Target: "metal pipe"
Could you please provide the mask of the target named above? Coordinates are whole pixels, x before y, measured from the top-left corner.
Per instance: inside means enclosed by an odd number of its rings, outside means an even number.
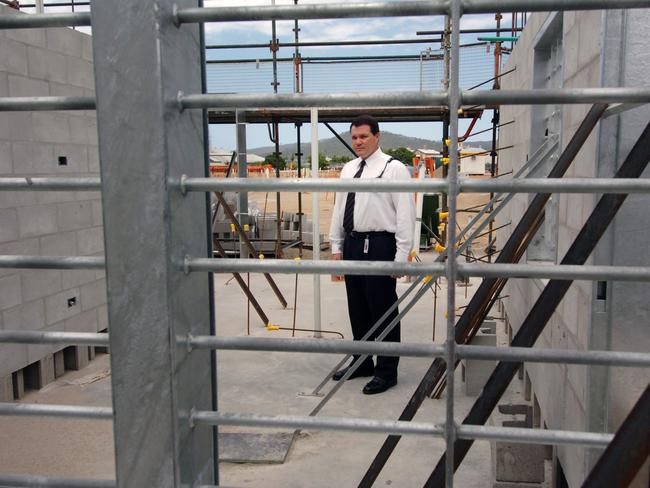
[[[0,190],[5,191],[18,190],[41,191],[101,191],[101,183],[99,177],[0,177]]]
[[[312,193],[312,262],[316,265],[320,263],[320,196],[318,193]],[[319,113],[317,108],[310,109],[311,135],[311,164],[312,178],[319,179],[319,144],[318,129]],[[322,337],[320,331],[322,327],[321,323],[322,319],[321,300],[321,284],[319,275],[313,275],[313,297],[314,337],[318,338]]]
[[[575,88],[553,89],[511,90],[462,91],[462,104],[467,105],[485,105],[489,106],[504,105],[529,105],[562,104],[605,103],[612,103],[616,102],[623,103],[646,103],[650,101],[650,88],[614,87],[616,88]]]
[[[53,417],[76,418],[102,419],[111,420],[113,417],[113,410],[109,407],[97,407],[66,405],[38,404],[23,403],[0,403],[0,415],[7,416],[38,416]]]
[[[577,265],[540,265],[511,263],[489,264],[463,263],[459,265],[459,275],[464,276],[472,276],[486,278],[497,278],[501,277],[520,278],[566,279],[583,280],[603,280],[626,281],[645,282],[650,280],[650,267],[623,266],[611,266],[593,265],[589,266]]]
[[[94,97],[72,96],[35,96],[31,97],[0,97],[0,112],[5,111],[38,111],[61,110],[95,110],[96,106]],[[28,19],[38,14],[21,16],[15,15],[10,15],[0,16],[0,29],[3,29],[2,24],[3,20],[16,18],[20,19],[24,17]]]
[[[96,256],[49,256],[27,255],[0,255],[0,268],[42,269],[104,269],[105,265],[105,261],[104,257]]]
[[[492,13],[496,11],[507,12],[536,12],[559,11],[584,10],[619,9],[644,8],[648,6],[647,0],[462,0],[462,14]]]
[[[279,20],[333,19],[348,18],[391,17],[431,15],[440,15],[445,14],[448,8],[448,2],[412,1],[406,1],[397,3],[390,2],[370,3],[293,5],[270,6],[195,8],[181,9],[175,15],[175,22],[180,23],[250,21]]]
[[[302,58],[302,63],[317,64],[321,62],[328,61],[340,63],[351,62],[384,62],[411,61],[419,59],[418,55],[378,55],[376,56],[369,55],[365,56],[313,56]],[[257,59],[242,58],[238,59],[227,59],[209,60],[205,62],[208,64],[245,64],[272,63],[274,58],[263,58]],[[291,62],[294,58],[284,57],[275,59],[279,62]],[[437,55],[432,55],[430,59],[438,59]]]
[[[369,45],[385,45],[408,44],[437,43],[442,40],[439,38],[428,38],[424,39],[396,39],[374,40],[344,41],[297,42],[278,42],[277,47],[308,47],[331,46],[346,46]],[[264,48],[268,49],[269,43],[261,44],[238,44],[216,45],[208,45],[205,49],[230,49],[253,48]]]
[[[510,28],[493,29],[489,28],[479,28],[477,29],[461,29],[459,34],[484,33],[509,32],[514,30]],[[447,32],[443,30],[436,30],[432,31],[416,31],[416,35],[443,35]],[[521,28],[513,29],[518,31],[524,30]]]
[[[223,109],[248,108],[302,108],[325,107],[351,107],[362,108],[382,106],[387,107],[404,106],[423,107],[440,106],[446,103],[446,92],[437,91],[417,92],[381,92],[337,93],[324,94],[319,93],[275,94],[178,94],[178,104],[181,109],[200,108],[219,108]]]
[[[337,179],[320,180],[313,178],[293,179],[285,178],[280,180],[223,178],[194,178],[183,176],[178,184],[183,191],[239,191],[243,190],[256,191],[302,191],[323,192],[328,191],[345,192],[349,191],[364,192],[443,192],[447,190],[447,183],[445,179],[435,178],[404,180],[383,180],[375,181],[361,179],[355,182]],[[541,178],[478,180],[467,178],[459,178],[459,184],[461,193],[608,193],[650,193],[650,179],[614,178],[551,178]]]
[[[75,13],[55,13],[41,14],[19,15],[6,15],[0,16],[0,29],[46,28],[57,27],[90,26],[91,22],[90,12],[79,12]]]
[[[564,444],[594,447],[605,447],[615,437],[611,434],[588,432],[580,432],[572,431],[505,427],[480,426],[474,425],[462,425],[457,428],[459,438],[466,439],[477,439],[500,440],[512,442],[545,444],[560,445]]]
[[[0,330],[0,343],[31,344],[55,344],[78,345],[101,346],[108,346],[109,342],[108,334],[104,333],[67,332],[47,331],[26,331]]]
[[[24,474],[17,475],[7,474],[0,474],[0,486],[39,488],[115,488],[117,483],[113,480],[86,479],[78,478],[49,477],[45,476]]]

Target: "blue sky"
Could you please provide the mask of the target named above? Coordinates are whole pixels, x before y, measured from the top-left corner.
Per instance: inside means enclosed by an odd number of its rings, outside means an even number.
[[[305,67],[305,92],[383,90],[419,90],[420,62],[407,63],[376,63],[371,66],[336,64]],[[306,20],[299,23],[301,41],[321,41],[407,39],[426,36],[416,36],[417,31],[444,29],[444,17],[404,17],[400,18],[381,18]],[[271,64],[261,62],[244,65],[210,65],[208,69],[208,92],[272,92]],[[271,38],[271,21],[206,24],[206,44],[268,43]],[[325,47],[300,48],[302,57],[400,55],[404,54],[417,55],[430,46],[435,54],[441,46],[437,43],[381,46]],[[467,87],[492,77],[493,54],[484,47],[461,50],[461,85]],[[382,123],[382,130],[428,139],[440,140],[441,136],[441,123]],[[271,58],[269,48],[208,50],[208,60],[241,59],[261,60]],[[232,150],[236,145],[234,125],[212,125],[210,131],[211,146]],[[266,125],[250,124],[247,129],[247,144],[249,148],[271,145]],[[494,14],[463,16],[461,28],[495,28]],[[205,7],[271,5],[272,0],[205,0]],[[293,82],[290,63],[281,63],[279,67],[280,92],[293,92]],[[439,67],[428,71],[427,65],[435,63],[425,63],[423,73],[425,89],[441,89]],[[277,21],[276,28],[280,42],[294,42],[293,21]],[[296,142],[296,130],[292,124],[283,124],[280,128],[280,143]],[[486,112],[475,128],[479,130],[490,126],[491,112]],[[291,58],[296,48],[288,47],[279,49],[278,58]],[[331,137],[331,133],[322,124],[319,129],[319,138]],[[310,126],[303,126],[301,140],[308,141],[310,137]],[[461,43],[476,42],[476,35],[462,36]],[[333,124],[337,131],[346,131],[349,124]],[[510,15],[503,15],[502,27],[510,26]],[[276,0],[276,5],[292,5],[294,0]],[[323,1],[299,0],[299,4],[323,3]],[[490,134],[483,134],[476,139],[488,139]],[[461,121],[461,132],[468,123]]]

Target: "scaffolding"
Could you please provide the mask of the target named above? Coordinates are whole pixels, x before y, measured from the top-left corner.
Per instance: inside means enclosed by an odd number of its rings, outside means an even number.
[[[430,1],[204,8],[193,1],[149,0],[111,2],[92,0],[91,12],[0,16],[1,29],[93,26],[96,97],[0,97],[1,111],[97,110],[102,178],[0,177],[0,191],[101,190],[104,205],[105,257],[0,256],[0,268],[63,269],[106,269],[110,334],[0,331],[0,343],[111,345],[113,408],[0,403],[0,414],[114,419],[116,481],[52,479],[26,475],[0,475],[0,483],[42,486],[211,486],[219,483],[219,469],[215,459],[218,425],[331,429],[444,438],[447,450],[426,486],[454,486],[454,472],[472,439],[505,439],[515,442],[609,446],[588,479],[630,479],[647,457],[647,433],[634,430],[635,422],[647,421],[647,390],[618,434],[493,427],[454,421],[454,364],[462,358],[499,359],[495,382],[501,384],[519,361],[650,367],[650,354],[607,351],[564,351],[531,347],[530,335],[506,349],[457,344],[454,313],[446,319],[447,339],[444,345],[239,337],[215,337],[210,273],[364,274],[445,277],[452,284],[460,277],[502,278],[539,277],[552,280],[548,286],[562,288],[575,279],[650,281],[650,268],[582,265],[583,246],[559,265],[460,263],[455,252],[448,253],[445,261],[428,264],[410,263],[212,259],[207,192],[244,191],[436,191],[448,194],[448,250],[457,243],[457,197],[461,192],[516,193],[604,193],[599,208],[609,209],[610,220],[628,193],[650,193],[650,182],[638,177],[650,158],[647,128],[616,178],[537,178],[477,181],[458,177],[458,151],[450,149],[448,178],[406,181],[247,180],[207,178],[207,111],[262,110],[308,110],[312,121],[320,114],[314,107],[345,110],[375,107],[418,111],[440,106],[449,113],[449,147],[457,148],[459,111],[462,107],[560,103],[642,104],[650,102],[650,91],[647,87],[469,91],[459,87],[459,26],[461,15],[506,10],[524,11],[619,9],[648,7],[647,0],[456,0],[434,3]],[[205,94],[202,23],[259,20],[447,15],[450,23],[450,69],[448,89],[409,92]],[[217,411],[216,359],[212,351],[225,349],[317,352],[335,354],[390,354],[444,360],[447,391],[445,424],[370,419],[251,414]],[[585,240],[590,244],[608,222],[594,211],[599,227]],[[537,322],[548,317],[547,302],[536,306]],[[454,288],[448,287],[447,310],[456,310]],[[621,461],[621,438],[634,449]],[[550,301],[558,299],[558,290],[545,294]]]

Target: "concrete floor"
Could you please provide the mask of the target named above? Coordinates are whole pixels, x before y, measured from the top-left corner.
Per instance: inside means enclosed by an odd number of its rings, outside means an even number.
[[[97,421],[0,417],[0,472],[76,477],[112,478],[114,471],[111,422]],[[222,351],[218,353],[219,409],[228,412],[307,415],[320,398],[301,394],[311,392],[341,357],[325,354]],[[295,441],[284,464],[220,463],[221,485],[237,487],[308,487],[356,486],[384,440],[384,435],[304,430]],[[367,396],[360,393],[366,378],[350,380],[327,404],[319,415],[396,420],[431,362],[423,359],[401,358],[398,386],[380,395]],[[109,356],[99,356],[81,371],[68,373],[42,390],[26,395],[24,402],[110,406]],[[444,450],[443,440],[411,435],[402,439],[374,486],[421,487]],[[248,307],[238,284],[225,274],[215,277],[217,332],[223,336],[246,335]],[[291,308],[283,310],[261,275],[250,275],[251,288],[272,322],[282,327],[292,327],[296,275],[273,275]],[[347,313],[344,284],[322,276],[320,280],[322,329],[342,332],[347,339],[351,338]],[[492,483],[490,445],[485,441],[477,441],[455,477],[455,486],[466,488],[490,487]],[[428,292],[402,321],[402,341],[407,342],[431,342],[433,333],[433,293]],[[296,328],[313,328],[314,277],[300,275],[297,288],[298,302]],[[445,397],[439,400],[425,400],[415,421],[442,423],[445,417]],[[464,395],[459,369],[456,384],[455,418],[460,422],[475,399]],[[252,307],[250,313],[250,333],[255,336],[288,337],[292,332],[266,330]],[[436,344],[445,340],[445,283],[437,301]],[[474,281],[469,288],[456,287],[457,307],[465,305],[478,283]],[[266,430],[227,427],[222,432],[270,432]],[[409,283],[398,283],[398,294],[407,289]],[[313,333],[297,332],[297,337],[312,337]],[[503,324],[497,322],[498,332],[503,336]],[[424,254],[426,261],[436,256]],[[515,379],[514,390],[521,388]]]

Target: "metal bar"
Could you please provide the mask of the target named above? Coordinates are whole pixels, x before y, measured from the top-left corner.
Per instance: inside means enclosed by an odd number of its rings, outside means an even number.
[[[594,447],[605,447],[615,437],[611,434],[601,433],[524,428],[500,427],[465,425],[458,426],[458,437],[464,439],[479,439],[500,440],[512,442],[545,444],[560,445],[564,444]]]
[[[203,91],[200,25],[177,27],[172,23],[173,9],[200,6],[200,0],[91,0],[93,52],[104,223],[108,309],[110,328],[111,377],[114,412],[115,475],[118,487],[151,486],[170,488],[185,484],[214,483],[217,455],[213,429],[193,429],[181,418],[192,408],[210,410],[216,399],[216,386],[211,351],[192,351],[177,347],[174,337],[210,333],[213,301],[208,275],[185,274],[182,265],[184,254],[210,257],[209,215],[207,195],[185,195],[173,190],[173,179],[183,174],[206,175],[204,112],[197,110],[179,111],[175,101],[179,90],[198,94]]]
[[[482,282],[456,325],[455,338],[459,345],[467,342],[487,314],[493,302],[505,284],[505,280],[488,279]],[[519,223],[508,239],[496,261],[498,263],[517,262],[541,223],[540,218],[549,195],[538,195],[533,200],[522,217]],[[605,104],[592,107],[549,174],[557,178],[564,174],[582,146],[589,136],[606,108]],[[412,420],[425,399],[440,385],[446,366],[444,360],[436,359],[429,367],[400,415],[399,420]],[[400,440],[400,436],[389,436],[385,441],[368,468],[361,482],[371,487]]]
[[[100,178],[96,177],[0,177],[0,190],[5,191],[18,190],[41,191],[100,191],[101,185]]]
[[[105,265],[105,261],[104,257],[94,256],[52,256],[26,255],[0,255],[0,268],[42,269],[104,269]]]
[[[330,131],[350,152],[356,159],[356,154],[353,148],[344,140],[328,122],[323,122],[324,124]]]
[[[254,427],[280,427],[328,430],[335,430],[374,433],[393,432],[397,433],[433,436],[439,437],[442,433],[442,428],[434,424],[392,421],[358,418],[351,419],[334,417],[319,417],[284,415],[272,416],[247,413],[238,413],[199,411],[194,411],[191,417],[191,421],[196,424],[249,426]]]
[[[486,105],[490,106],[503,105],[532,105],[555,104],[612,103],[616,102],[625,103],[646,103],[650,101],[650,89],[640,87],[634,88],[622,87],[614,88],[575,88],[553,89],[511,90],[462,91],[462,104],[467,105]]]
[[[177,98],[178,105],[181,109],[200,108],[241,109],[260,108],[279,108],[348,107],[363,108],[380,106],[385,107],[401,107],[405,106],[422,107],[440,106],[445,104],[446,96],[444,92],[429,91],[423,92],[362,92],[321,94],[317,93],[262,94],[179,94]]]
[[[285,178],[278,180],[273,179],[207,178],[183,177],[178,184],[185,191],[238,191],[245,190],[266,192],[270,191],[317,192],[333,191],[342,192],[350,191],[363,192],[385,191],[390,192],[445,192],[447,188],[446,180],[439,178],[415,179],[398,181],[394,180],[365,181],[361,178],[356,184],[345,180],[308,178],[296,179]],[[466,178],[459,178],[460,193],[597,193],[650,193],[650,179],[612,178],[559,178],[551,175],[549,178],[540,178],[481,180]]]
[[[425,39],[395,39],[373,40],[345,41],[332,41],[310,42],[278,42],[276,46],[281,47],[307,47],[330,46],[346,46],[369,45],[384,45],[407,44],[416,44],[440,42],[441,38],[427,38]],[[207,45],[205,49],[230,49],[253,48],[262,48],[269,49],[269,43],[260,43],[258,44],[238,44],[216,45]]]
[[[647,0],[462,0],[463,10],[463,14],[492,13],[496,11],[505,12],[535,12],[558,11],[583,10],[620,9],[643,8],[648,7]]]
[[[562,260],[562,264],[580,265],[586,261],[627,197],[625,194],[608,194],[602,196]],[[560,302],[572,284],[572,280],[550,280],[544,289],[512,341],[514,347],[532,347]],[[518,364],[499,362],[484,387],[481,394],[464,420],[463,424],[481,425],[485,423],[516,372]],[[640,177],[650,159],[650,124],[648,124],[621,166],[616,173],[616,177],[627,178]],[[443,469],[447,464],[445,453],[426,482],[425,487],[442,486],[446,475]],[[454,456],[449,456],[453,461],[455,469],[460,465],[472,444],[468,439],[456,442],[456,451]]]
[[[109,342],[108,334],[104,333],[67,332],[47,331],[24,331],[0,330],[0,343],[40,344],[55,344],[78,345],[101,346],[108,346]]]
[[[189,347],[200,349],[237,350],[261,351],[294,352],[340,354],[396,355],[414,357],[435,357],[442,356],[444,349],[441,345],[413,343],[387,343],[372,341],[360,341],[333,339],[299,338],[239,337],[189,336],[185,341]]]
[[[109,407],[95,407],[67,405],[33,404],[26,403],[0,403],[0,415],[7,416],[40,416],[53,417],[76,418],[100,419],[111,420],[113,417],[113,410]]]
[[[611,486],[628,486],[633,480],[636,474],[650,454],[650,385],[648,385],[636,403],[595,465],[582,486],[588,488]]]
[[[467,135],[467,139],[483,133],[488,132],[493,130],[491,126],[490,128],[486,129],[477,132],[471,133],[468,137]],[[500,124],[495,127],[500,128],[507,125],[513,124],[515,121],[513,120],[508,122]]]
[[[626,281],[645,282],[650,280],[650,267],[614,266],[592,265],[588,266],[578,265],[541,265],[508,263],[498,264],[486,264],[464,263],[458,265],[460,276],[476,276],[486,278],[499,278],[503,277],[518,278],[535,278],[581,280],[603,280]]]
[[[518,28],[514,29],[510,28],[479,28],[475,29],[461,29],[459,34],[482,33],[510,32],[514,31],[520,31],[524,28]],[[432,31],[416,31],[416,35],[443,35],[447,32],[443,30],[436,30]]]
[[[19,475],[5,474],[0,474],[0,486],[39,488],[114,488],[116,485],[114,480],[106,480],[56,477],[48,477],[44,476],[23,474]]]
[[[367,56],[312,56],[301,58],[302,63],[319,64],[322,62],[331,62],[344,64],[348,62],[382,62],[411,61],[420,59],[418,55],[379,55],[375,56],[369,55]],[[248,64],[269,63],[273,63],[273,58],[265,58],[255,59],[241,58],[239,59],[227,59],[209,60],[205,62],[208,64]],[[294,58],[286,57],[276,58],[276,62],[291,62]],[[437,55],[431,55],[427,60],[440,60]]]
[[[86,26],[90,26],[90,12],[80,12],[76,13],[61,13],[41,14],[19,15],[6,15],[0,16],[0,29],[46,28],[59,27]]]
[[[5,111],[38,111],[61,110],[94,110],[96,105],[94,97],[72,96],[36,96],[32,97],[0,97],[0,112]],[[2,29],[2,24],[3,20],[16,18],[20,19],[24,17],[28,19],[36,15],[28,15],[22,16],[6,15],[0,17],[0,29]]]
[[[445,14],[448,8],[448,1],[433,2],[427,1],[404,1],[397,4],[391,2],[367,3],[292,5],[243,7],[225,7],[180,9],[174,17],[177,23],[209,22],[256,21],[271,20],[291,20],[357,18],[414,16],[429,15],[440,15]]]
[[[516,68],[514,68],[509,70],[495,76],[469,88],[467,88],[467,91],[473,90],[479,87],[489,83],[489,82],[497,80],[506,75],[515,71],[516,71]]]
[[[223,196],[222,193],[215,193],[226,214],[235,227],[241,238],[248,249],[249,254],[254,258],[257,258],[257,251],[244,231],[235,215]],[[270,274],[264,272],[264,276],[283,308],[286,308],[287,304],[286,300],[277,286]]]
[[[178,339],[178,346],[187,345],[193,348],[203,349],[260,351],[338,354],[397,355],[407,357],[442,357],[444,353],[444,345],[413,343],[386,343],[374,341],[330,340],[313,339],[241,337],[191,336],[186,339]],[[563,350],[542,348],[472,346],[458,344],[457,349],[459,359],[478,359],[491,360],[496,359],[512,362],[562,363],[588,365],[601,365],[625,367],[650,367],[650,353],[644,353],[620,351],[595,351]],[[0,332],[0,343],[3,337]]]

